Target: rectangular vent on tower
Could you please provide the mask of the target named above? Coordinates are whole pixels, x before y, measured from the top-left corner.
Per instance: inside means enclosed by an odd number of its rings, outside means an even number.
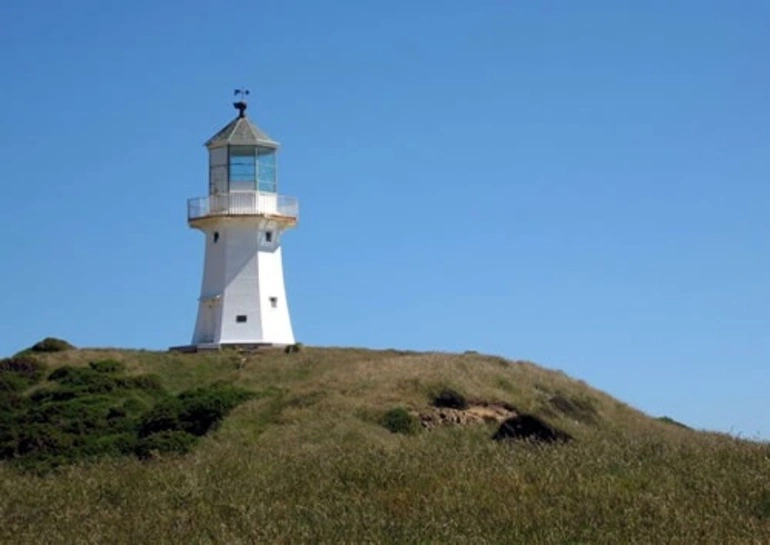
[[[236,318],[236,322],[239,323],[246,323],[247,321],[247,315],[237,315]]]
[[[278,298],[276,297],[270,297],[270,301],[272,308],[277,308],[278,300]]]
[[[266,231],[265,234],[265,241],[268,243],[272,242],[272,235],[273,235],[272,231]]]

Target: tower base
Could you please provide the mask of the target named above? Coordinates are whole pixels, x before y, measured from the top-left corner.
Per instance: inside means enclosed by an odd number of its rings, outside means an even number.
[[[209,351],[234,350],[239,351],[254,351],[262,349],[279,348],[284,348],[292,345],[288,344],[268,343],[203,343],[199,344],[195,344],[175,346],[169,347],[169,351],[174,352],[189,353],[193,353]]]

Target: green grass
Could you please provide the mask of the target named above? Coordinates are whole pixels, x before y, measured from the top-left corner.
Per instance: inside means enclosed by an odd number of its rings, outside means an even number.
[[[89,362],[110,361],[108,374],[124,367],[123,376],[155,375],[170,396],[220,382],[253,392],[253,398],[240,404],[186,454],[168,453],[145,461],[134,457],[104,457],[62,465],[49,474],[29,473],[10,463],[0,463],[0,543],[228,543],[437,543],[607,544],[634,543],[770,543],[770,445],[716,434],[700,432],[650,417],[558,371],[474,353],[454,354],[305,347],[301,351],[265,350],[249,356],[233,351],[192,354],[113,350],[68,350],[34,355],[51,370],[66,366],[87,369]],[[430,410],[437,391],[459,392],[468,401],[506,402],[574,436],[574,442],[556,445],[498,444],[491,440],[495,425],[432,430],[414,434],[393,433],[383,425],[392,409]],[[397,411],[394,428],[405,425],[404,414]],[[159,438],[174,446],[179,438],[169,434]],[[32,392],[52,387],[44,383],[32,387]]]

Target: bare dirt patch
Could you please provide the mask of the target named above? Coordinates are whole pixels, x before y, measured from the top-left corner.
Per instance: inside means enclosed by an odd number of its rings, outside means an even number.
[[[465,409],[461,409],[445,407],[432,407],[416,414],[423,428],[432,429],[442,426],[453,425],[467,426],[488,423],[500,423],[518,414],[513,406],[505,403],[469,402]]]
[[[506,403],[468,402],[464,409],[444,407],[433,407],[423,412],[413,413],[418,419],[423,428],[429,430],[447,426],[471,426],[489,423],[498,424],[498,429],[491,438],[496,441],[525,440],[550,443],[555,442],[568,442],[573,439],[570,435],[560,430],[553,428],[534,415],[520,413],[512,406]]]

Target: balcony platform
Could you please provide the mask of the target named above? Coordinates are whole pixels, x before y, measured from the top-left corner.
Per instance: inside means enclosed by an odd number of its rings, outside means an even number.
[[[299,206],[296,198],[267,192],[251,191],[246,191],[212,195],[205,197],[192,198],[188,200],[188,223],[192,226],[199,224],[209,219],[225,217],[237,217],[241,218],[256,217],[272,220],[291,226],[295,226],[298,221]]]

